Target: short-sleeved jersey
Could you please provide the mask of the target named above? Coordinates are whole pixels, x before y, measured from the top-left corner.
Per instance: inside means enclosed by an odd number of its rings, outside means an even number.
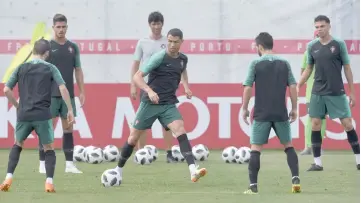
[[[134,54],[134,60],[139,61],[143,64],[147,63],[147,62],[153,54],[158,52],[166,48],[167,44],[167,38],[166,36],[162,36],[160,39],[156,40],[149,38],[151,37],[146,37],[139,40],[136,47]],[[147,80],[147,77],[145,77],[145,80]]]
[[[176,91],[178,88],[181,79],[181,75],[187,67],[188,60],[187,56],[181,53],[179,55],[176,59],[167,54],[166,50],[161,50],[160,52],[153,54],[146,64],[141,67],[141,71],[146,74],[149,74],[148,85],[152,90],[158,94],[159,98],[159,104],[174,104],[179,102],[176,95]],[[143,102],[151,102],[147,94],[143,94],[142,99]]]
[[[26,121],[41,121],[51,119],[51,115],[50,108],[51,103],[52,83],[55,82],[58,86],[65,83],[58,69],[53,65],[42,60],[38,59],[34,59],[30,61],[21,65],[14,71],[9,80],[5,85],[11,89],[13,89],[18,83],[18,88],[20,100],[19,103],[19,108],[17,112],[17,119],[19,122]]]
[[[68,40],[62,45],[53,40],[50,41],[51,46],[51,50],[47,62],[55,65],[59,70],[66,83],[66,86],[69,92],[70,97],[74,97],[74,72],[75,68],[80,68],[81,66],[79,49],[76,43],[74,43]],[[52,96],[55,97],[61,97],[60,92],[56,83],[52,84],[53,89]]]
[[[306,96],[306,100],[309,101],[311,97],[312,90],[314,81],[315,69],[313,69],[309,78],[307,81]],[[302,67],[302,68],[304,71],[307,66],[307,54],[308,56],[307,49],[304,53]]]
[[[309,43],[307,47],[308,54],[307,59],[307,64],[314,65],[315,71],[314,79],[314,83],[312,93],[318,95],[325,95],[336,96],[345,94],[341,71],[343,66],[350,63],[346,45],[344,41],[333,38],[328,44],[324,45],[319,41],[319,37]]]
[[[246,86],[252,87],[255,82],[255,104],[253,116],[254,120],[262,122],[280,122],[288,120],[288,115],[286,101],[286,91],[288,86],[297,84],[296,82],[289,63],[288,61],[277,56],[271,55],[265,55],[251,62],[248,73],[247,77],[243,85]]]

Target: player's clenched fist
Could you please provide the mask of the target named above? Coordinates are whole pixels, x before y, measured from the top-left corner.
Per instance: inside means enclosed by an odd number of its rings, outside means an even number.
[[[192,91],[190,89],[186,89],[185,91],[187,98],[187,99],[191,99],[193,95],[192,96]]]
[[[248,119],[249,115],[250,114],[248,109],[243,109],[242,114],[243,119],[246,124],[249,125]]]
[[[152,103],[157,104],[158,104],[159,100],[159,98],[156,92],[152,91],[151,91],[149,92],[148,93],[149,99],[150,99]]]

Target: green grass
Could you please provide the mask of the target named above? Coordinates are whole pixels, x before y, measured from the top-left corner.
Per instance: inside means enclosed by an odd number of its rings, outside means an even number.
[[[191,183],[187,165],[183,163],[175,164],[165,164],[163,155],[150,166],[141,166],[129,161],[123,173],[123,183],[120,187],[104,188],[100,182],[100,175],[104,170],[115,167],[116,163],[105,163],[97,165],[92,165],[84,163],[78,163],[79,167],[85,174],[64,174],[64,155],[58,150],[56,174],[54,181],[57,191],[56,195],[43,193],[45,176],[38,173],[37,151],[25,150],[22,154],[17,170],[14,177],[14,182],[10,191],[6,193],[0,193],[0,203],[90,203],[108,202],[137,203],[183,203],[190,202],[203,203],[264,202],[270,203],[274,202],[281,203],[306,203],[313,202],[338,203],[345,202],[349,203],[360,202],[360,175],[355,166],[354,157],[350,152],[327,152],[323,159],[325,171],[321,172],[305,172],[312,160],[311,156],[300,156],[300,172],[302,188],[302,194],[291,194],[290,173],[285,158],[285,154],[281,151],[268,151],[263,153],[261,157],[261,168],[259,178],[259,194],[250,196],[242,194],[248,185],[248,172],[247,165],[225,164],[220,158],[220,151],[212,151],[209,160],[200,164],[208,169],[208,175],[197,183]],[[0,171],[6,174],[8,155],[8,150],[0,150]]]

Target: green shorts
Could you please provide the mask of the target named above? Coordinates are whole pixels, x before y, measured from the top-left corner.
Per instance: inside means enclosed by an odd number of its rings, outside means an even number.
[[[65,101],[61,98],[63,97],[52,97],[51,100],[51,106],[50,106],[52,118],[60,117],[66,119],[67,117],[68,110]],[[74,116],[76,116],[76,107],[74,98],[71,98],[71,102],[73,110]]]
[[[351,112],[348,101],[346,95],[336,96],[328,96],[326,95],[324,96],[312,94],[310,101],[309,108],[309,116],[312,118],[317,118],[324,119],[327,113],[331,119],[341,118],[350,118],[351,116]]]
[[[16,126],[16,130],[15,133],[16,141],[21,143],[26,140],[34,129],[39,138],[41,144],[50,144],[54,142],[54,133],[53,128],[52,119],[48,119],[50,120],[40,121],[33,121],[21,122],[17,122]]]
[[[158,105],[145,102],[141,102],[141,103],[138,109],[135,117],[135,121],[133,123],[133,127],[138,130],[143,130],[150,129],[155,121],[158,119],[162,125],[163,127],[167,129],[168,124],[169,124],[176,120],[183,120],[183,119],[175,104]]]
[[[250,138],[250,143],[254,145],[263,145],[268,143],[269,136],[271,129],[272,128],[273,128],[280,141],[282,144],[286,144],[292,141],[292,139],[289,121],[279,122],[263,122],[255,121],[254,119],[252,126],[252,130]]]

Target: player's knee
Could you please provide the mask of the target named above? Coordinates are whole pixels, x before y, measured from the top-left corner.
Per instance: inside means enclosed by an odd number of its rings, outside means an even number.
[[[23,142],[17,141],[16,140],[15,145],[16,145],[20,147],[23,147]]]
[[[252,144],[251,147],[251,151],[255,151],[259,152],[262,151],[262,145],[258,145]]]
[[[128,138],[128,144],[133,145],[133,146],[137,145],[138,139],[139,141],[140,136],[144,134],[145,130],[139,130],[132,128],[131,131],[130,136]]]
[[[175,136],[176,137],[177,137],[181,135],[186,134],[186,129],[185,131],[183,120],[178,120],[174,121],[168,125],[168,128],[171,129],[171,130]]]
[[[321,129],[322,123],[321,119],[316,118],[312,118],[312,130],[315,131],[320,131]]]
[[[45,152],[49,150],[54,150],[53,144],[43,144],[43,147]]]
[[[292,148],[293,148],[293,146],[292,142],[287,142],[289,143],[283,144],[285,149]]]
[[[350,118],[343,118],[345,119],[341,119],[341,122],[345,130],[345,131],[349,131],[353,129],[354,128],[352,124],[352,119]]]

